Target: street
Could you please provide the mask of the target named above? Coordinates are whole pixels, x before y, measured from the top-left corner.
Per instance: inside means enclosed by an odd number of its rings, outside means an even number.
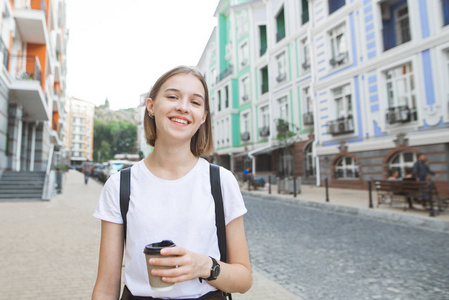
[[[306,300],[337,299],[353,300],[368,299],[449,299],[449,254],[449,237],[446,233],[392,224],[362,216],[343,214],[307,208],[283,202],[258,199],[250,196],[244,196],[248,211],[245,217],[245,224],[253,268],[265,276],[281,285],[291,292]]]

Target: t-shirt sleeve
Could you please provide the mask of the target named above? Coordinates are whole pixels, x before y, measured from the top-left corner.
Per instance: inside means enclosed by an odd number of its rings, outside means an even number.
[[[228,170],[220,166],[220,175],[222,190],[224,211],[225,217],[225,223],[226,225],[235,219],[243,215],[247,212],[241,192],[237,181],[233,174]]]
[[[107,180],[101,192],[100,196],[99,203],[93,215],[95,217],[102,220],[110,222],[119,224],[123,224],[123,220],[121,214],[120,207],[119,184],[120,182],[119,173],[116,173]]]

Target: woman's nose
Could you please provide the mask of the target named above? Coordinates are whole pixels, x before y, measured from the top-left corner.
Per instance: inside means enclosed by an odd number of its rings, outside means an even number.
[[[180,102],[179,100],[176,108],[178,111],[187,112],[188,112],[189,108],[188,103],[189,103],[187,99],[180,99]]]

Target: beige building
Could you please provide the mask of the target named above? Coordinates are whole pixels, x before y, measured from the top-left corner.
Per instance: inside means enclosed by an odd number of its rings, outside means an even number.
[[[71,165],[78,165],[87,160],[93,161],[93,152],[94,118],[95,105],[90,102],[73,97],[68,97],[68,103],[67,136],[67,141],[66,148],[70,149],[69,156]]]

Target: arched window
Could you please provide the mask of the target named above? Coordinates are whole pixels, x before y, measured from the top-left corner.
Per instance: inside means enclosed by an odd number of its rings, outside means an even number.
[[[337,162],[335,166],[335,178],[338,179],[346,179],[359,178],[359,170],[356,162],[353,158],[349,156],[345,156],[345,157],[340,158]]]
[[[417,159],[415,153],[407,151],[406,153],[405,151],[403,152],[398,153],[391,158],[389,162],[389,169],[395,168],[400,171],[399,176],[400,178],[405,176],[405,168],[412,168],[414,164]]]
[[[304,151],[305,157],[305,173],[306,177],[314,177],[316,174],[315,161],[313,157],[313,143],[309,143],[305,149]]]

